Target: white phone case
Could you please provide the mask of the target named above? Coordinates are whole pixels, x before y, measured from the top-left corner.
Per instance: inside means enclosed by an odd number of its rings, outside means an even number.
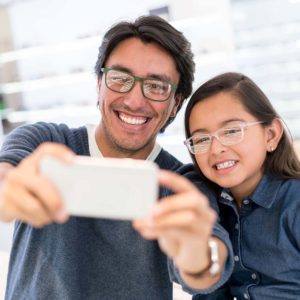
[[[67,211],[72,215],[91,217],[107,218],[129,220],[147,216],[158,196],[158,168],[155,163],[148,161],[130,159],[98,158],[77,156],[73,164],[67,164],[55,158],[47,156],[41,159],[40,166],[40,172],[47,177],[55,185],[62,197]]]

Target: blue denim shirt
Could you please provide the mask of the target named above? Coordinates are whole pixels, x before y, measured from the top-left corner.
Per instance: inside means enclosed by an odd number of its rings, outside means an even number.
[[[208,296],[196,296],[192,299],[220,300],[231,299],[279,300],[300,299],[300,180],[281,180],[265,175],[252,195],[244,199],[239,211],[229,191],[224,189],[221,194],[219,199],[221,223],[228,231],[233,245],[235,265],[233,273],[228,282],[216,292]]]

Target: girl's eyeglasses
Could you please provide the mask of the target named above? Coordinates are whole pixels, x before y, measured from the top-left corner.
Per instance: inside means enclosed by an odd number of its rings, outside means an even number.
[[[240,143],[244,138],[244,130],[249,127],[259,124],[266,123],[263,121],[254,121],[256,122],[251,122],[239,124],[231,127],[222,128],[213,133],[209,134],[203,133],[196,133],[189,138],[184,141],[184,143],[188,149],[192,154],[204,153],[208,151],[210,147],[213,138],[215,138],[223,145],[232,145]]]

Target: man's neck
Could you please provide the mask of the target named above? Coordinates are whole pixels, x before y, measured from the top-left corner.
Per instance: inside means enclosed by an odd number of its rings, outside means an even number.
[[[155,144],[156,143],[152,143],[147,145],[141,149],[135,150],[128,149],[128,150],[117,146],[112,143],[103,133],[100,126],[97,126],[95,134],[96,143],[103,157],[124,158],[140,159],[143,160],[147,159],[150,154],[154,148]]]

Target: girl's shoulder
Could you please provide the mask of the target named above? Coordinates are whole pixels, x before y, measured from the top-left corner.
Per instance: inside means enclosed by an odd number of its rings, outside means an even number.
[[[282,182],[282,188],[292,189],[295,188],[300,188],[300,179],[294,178],[290,178],[292,179],[283,179]]]
[[[283,179],[285,180],[281,180],[281,183],[277,191],[277,198],[278,198],[283,202],[285,202],[287,206],[295,206],[293,205],[299,206],[300,204],[300,180],[298,179]]]
[[[296,179],[282,179],[272,176],[268,175],[264,175],[262,179],[258,185],[256,189],[251,196],[252,200],[258,204],[262,206],[267,208],[276,207],[279,209],[283,207],[290,207],[292,201],[294,206],[296,201],[300,203],[300,180]]]

